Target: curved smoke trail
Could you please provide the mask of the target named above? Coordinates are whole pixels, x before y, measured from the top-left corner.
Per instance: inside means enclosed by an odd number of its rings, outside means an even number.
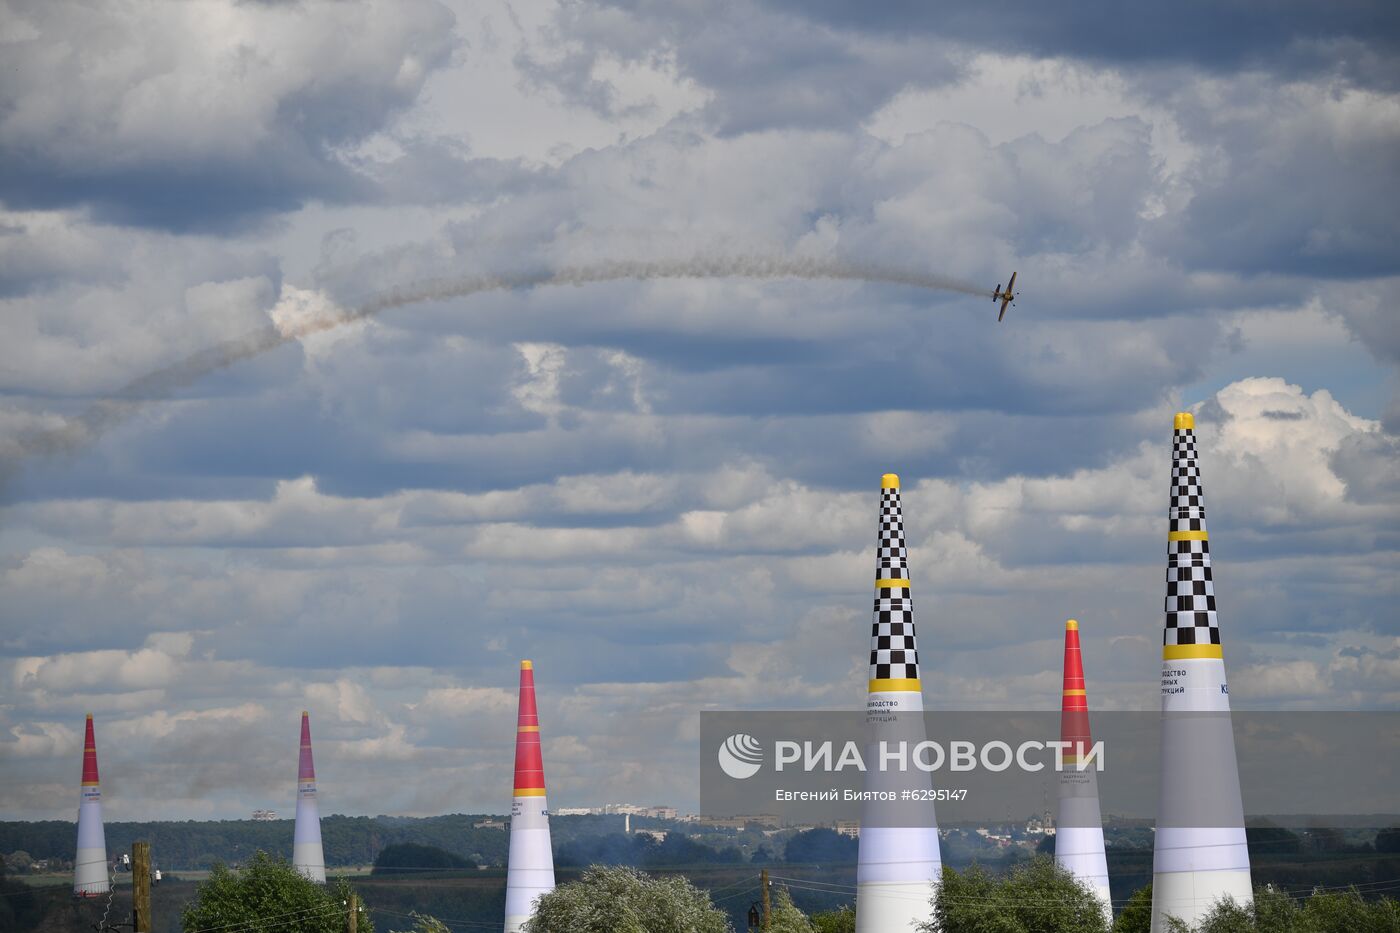
[[[951,276],[833,259],[776,257],[699,257],[679,260],[628,260],[606,261],[548,271],[435,279],[393,288],[342,314],[283,326],[270,326],[239,338],[229,339],[128,383],[111,399],[101,400],[56,428],[19,437],[17,455],[0,467],[0,484],[10,476],[25,458],[68,453],[98,438],[106,429],[148,403],[163,398],[203,376],[291,342],[390,310],[419,303],[467,297],[484,292],[563,285],[578,286],[615,281],[685,278],[727,278],[845,280],[885,283],[986,297],[991,291]]]

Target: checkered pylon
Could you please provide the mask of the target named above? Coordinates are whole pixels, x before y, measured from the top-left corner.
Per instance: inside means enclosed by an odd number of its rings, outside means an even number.
[[[918,659],[900,499],[899,480],[894,474],[886,474],[882,479],[881,499],[870,670],[871,690],[901,686],[907,690],[911,685],[893,685],[890,681],[919,681]]]
[[[1168,564],[1166,578],[1164,646],[1221,646],[1216,609],[1208,536],[1205,525],[1205,507],[1198,463],[1193,415],[1181,412],[1175,419],[1171,494],[1169,512]]]

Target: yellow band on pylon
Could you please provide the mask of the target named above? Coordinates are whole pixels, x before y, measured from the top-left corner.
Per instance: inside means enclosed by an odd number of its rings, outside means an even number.
[[[1163,650],[1163,660],[1202,659],[1223,659],[1222,645],[1214,644],[1194,644],[1190,645],[1164,645]]]
[[[1067,689],[1062,691],[1062,696],[1086,696],[1086,689]]]
[[[538,733],[541,728],[537,725],[532,726],[526,725],[528,726],[519,726],[517,731],[521,733]]]
[[[877,589],[884,588],[910,588],[910,581],[907,579],[891,578],[887,579],[882,578],[875,581],[875,586]]]
[[[871,679],[868,683],[868,692],[872,693],[887,692],[921,692],[921,684],[918,678],[893,678],[891,679]]]
[[[898,475],[893,473],[882,474],[881,483],[881,489],[900,488],[900,480]]]
[[[1189,412],[1181,412],[1174,415],[1174,429],[1179,430],[1189,429],[1194,430],[1194,415]]]
[[[1188,530],[1184,531],[1170,531],[1168,537],[1169,542],[1187,540],[1198,540],[1203,541],[1208,540],[1208,532],[1204,530]]]
[[[514,797],[542,797],[546,795],[545,788],[514,788],[514,789]]]

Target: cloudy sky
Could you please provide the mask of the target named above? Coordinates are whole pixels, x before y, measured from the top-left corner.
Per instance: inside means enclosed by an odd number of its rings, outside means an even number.
[[[845,3],[834,0],[247,0],[0,0],[0,812],[11,818],[74,818],[83,713],[96,713],[108,819],[233,817],[293,805],[298,712],[311,710],[325,812],[426,814],[508,808],[517,660],[536,661],[552,804],[695,803],[699,708],[857,708],[863,699],[879,474],[902,473],[927,700],[941,708],[1054,708],[1063,619],[1080,618],[1094,708],[1155,705],[1172,412],[1197,411],[1226,657],[1236,708],[1396,709],[1400,697],[1400,7],[1388,2],[1178,3],[1130,2],[1108,19],[1091,3]],[[873,263],[996,284],[1018,268],[1024,297],[1001,326],[985,298],[861,281],[675,279],[500,290],[395,309],[221,365],[248,336],[296,335],[408,283],[702,256]]]

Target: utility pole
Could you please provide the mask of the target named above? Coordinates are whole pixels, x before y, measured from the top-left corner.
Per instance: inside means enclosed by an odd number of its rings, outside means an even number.
[[[766,932],[769,928],[770,922],[770,912],[771,908],[769,884],[768,870],[765,868],[761,870],[761,900],[762,906],[761,929]]]
[[[133,885],[133,933],[153,933],[154,927],[152,922],[151,905],[151,869],[150,844],[146,842],[134,842],[133,847],[132,881]]]
[[[358,905],[358,897],[356,893],[351,892],[348,901],[348,933],[357,933]]]

